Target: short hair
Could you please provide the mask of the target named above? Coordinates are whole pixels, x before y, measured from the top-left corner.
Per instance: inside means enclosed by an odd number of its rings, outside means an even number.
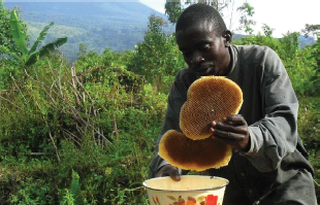
[[[199,3],[191,5],[184,10],[180,16],[176,24],[176,32],[178,31],[185,30],[187,27],[195,25],[203,21],[207,21],[213,25],[213,28],[216,33],[217,36],[220,37],[224,34],[227,29],[225,23],[220,14],[216,9],[211,6],[202,3]]]

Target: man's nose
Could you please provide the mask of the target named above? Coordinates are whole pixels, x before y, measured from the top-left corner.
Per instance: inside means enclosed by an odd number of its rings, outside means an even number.
[[[193,63],[197,64],[205,60],[203,56],[202,56],[200,52],[194,52],[191,60],[191,63]]]

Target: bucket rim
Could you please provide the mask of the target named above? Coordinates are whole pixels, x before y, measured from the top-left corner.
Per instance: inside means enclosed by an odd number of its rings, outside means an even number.
[[[146,182],[163,178],[170,178],[170,176],[162,177],[158,177],[145,180],[142,184],[145,188],[156,191],[160,191],[175,192],[186,192],[203,191],[208,191],[217,190],[225,187],[229,184],[229,180],[222,177],[214,176],[196,175],[184,175],[186,176],[181,176],[181,180],[182,178],[195,177],[200,177],[212,179],[219,179],[225,181],[225,182],[223,185],[211,187],[202,188],[194,189],[174,189],[176,190],[158,188],[152,187],[147,185]]]

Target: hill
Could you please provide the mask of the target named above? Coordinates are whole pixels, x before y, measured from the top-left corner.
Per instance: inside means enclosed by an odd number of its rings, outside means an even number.
[[[86,46],[88,51],[93,50],[101,54],[108,46],[114,51],[122,51],[134,49],[135,45],[143,40],[144,33],[147,30],[148,18],[152,13],[163,18],[168,19],[165,15],[139,2],[48,2],[5,2],[5,6],[10,9],[17,7],[20,9],[21,17],[28,25],[28,33],[31,34],[31,44],[43,28],[51,22],[56,23],[49,31],[47,38],[47,43],[56,38],[68,36],[68,43],[61,48],[67,58],[71,61],[76,60],[79,49],[79,44],[83,42]],[[301,48],[315,43],[315,39],[311,38],[306,38],[300,35],[299,40]],[[246,36],[239,34],[233,34],[233,40]],[[172,31],[173,26],[167,28],[168,33]]]
[[[20,10],[21,18],[28,23],[28,31],[31,35],[31,43],[35,39],[44,26],[48,25],[51,21],[56,24],[48,31],[47,42],[51,41],[56,38],[67,36],[69,41],[62,48],[66,57],[72,61],[76,59],[77,53],[79,48],[79,44],[82,42],[86,45],[88,50],[93,50],[101,54],[107,47],[111,47],[113,51],[122,51],[134,48],[137,43],[142,41],[145,32],[147,28],[148,21],[148,17],[152,14],[166,18],[164,14],[158,12],[139,2],[50,2],[5,2],[5,7],[11,9],[17,6]]]

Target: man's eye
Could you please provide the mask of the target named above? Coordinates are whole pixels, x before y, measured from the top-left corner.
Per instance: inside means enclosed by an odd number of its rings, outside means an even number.
[[[210,48],[210,44],[206,44],[202,46],[202,50],[209,50]]]

